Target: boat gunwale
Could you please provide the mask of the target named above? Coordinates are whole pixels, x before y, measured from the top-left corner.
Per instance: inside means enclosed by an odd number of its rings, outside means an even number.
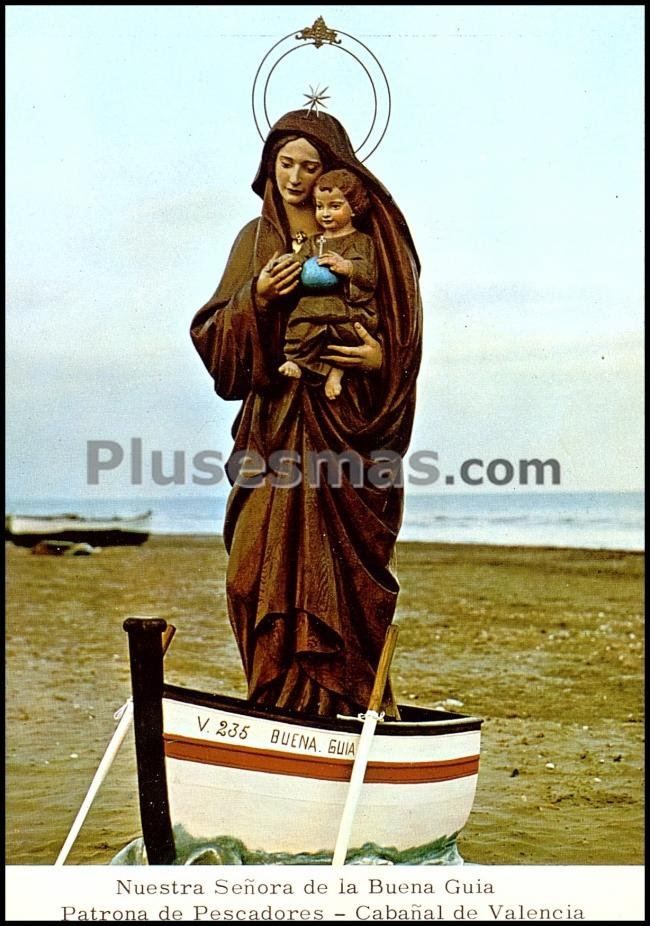
[[[165,682],[163,688],[163,699],[215,709],[222,709],[265,720],[342,733],[359,733],[360,721],[358,717],[343,718],[340,714],[335,718],[310,716],[294,711],[261,705],[253,705],[242,699],[216,693],[204,692],[175,685]],[[444,716],[440,719],[387,721],[377,725],[376,734],[394,736],[441,735],[479,731],[484,721],[479,717],[440,711]],[[437,709],[399,705],[400,710],[407,713],[418,712],[433,714],[438,713]]]
[[[34,531],[34,525],[47,524],[49,531],[53,525],[55,530],[59,524],[59,532],[69,530],[82,530],[90,532],[97,530],[109,530],[140,533],[149,532],[152,518],[152,510],[141,514],[130,516],[123,516],[89,517],[71,514],[49,515],[32,515],[10,514],[5,517],[5,530],[11,534],[18,536],[33,533],[43,533],[43,531]]]
[[[17,512],[6,513],[5,520],[15,519],[34,520],[73,520],[76,522],[119,522],[150,519],[153,513],[153,509],[148,509],[140,513],[125,515],[93,516],[82,515],[71,512],[65,512],[50,514],[29,514]]]

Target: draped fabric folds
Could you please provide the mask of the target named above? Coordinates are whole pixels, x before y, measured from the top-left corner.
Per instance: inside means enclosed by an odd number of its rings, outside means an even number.
[[[299,112],[286,114],[269,133],[253,188],[263,199],[262,215],[244,227],[233,245],[218,291],[195,316],[191,328],[192,339],[222,398],[243,402],[233,426],[233,461],[245,459],[244,470],[230,492],[223,534],[229,555],[227,589],[229,616],[240,649],[251,701],[324,715],[355,711],[367,705],[382,643],[395,609],[399,585],[389,565],[402,518],[403,488],[390,479],[373,454],[388,451],[396,459],[406,454],[411,433],[421,346],[421,309],[417,257],[405,219],[383,186],[355,157],[344,129],[333,117]],[[289,251],[290,236],[269,163],[275,142],[285,136],[305,138],[319,150],[326,170],[341,166],[360,174],[373,205],[361,229],[374,237],[379,273],[376,295],[383,366],[377,373],[346,371],[342,393],[335,401],[327,400],[321,383],[279,375],[287,317],[296,301],[295,293],[276,300],[262,310],[255,302],[256,276],[275,251]],[[330,454],[329,479],[326,462],[316,463],[318,454]]]

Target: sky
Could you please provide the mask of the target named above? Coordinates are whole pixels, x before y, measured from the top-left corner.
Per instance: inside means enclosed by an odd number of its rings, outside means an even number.
[[[323,15],[328,25],[369,48],[380,62],[390,85],[391,111],[385,137],[366,163],[390,190],[409,223],[422,263],[421,283],[425,310],[424,351],[411,451],[436,451],[444,471],[456,471],[464,459],[558,459],[567,491],[642,489],[643,197],[643,8],[639,6],[20,6],[6,6],[6,445],[7,497],[14,498],[126,497],[207,493],[191,482],[192,457],[203,450],[231,451],[230,427],[239,404],[219,400],[188,336],[191,317],[215,291],[234,238],[243,224],[260,213],[260,201],[250,188],[262,150],[250,102],[255,73],[273,44]],[[342,120],[356,145],[366,133],[372,114],[372,91],[365,70],[341,50],[310,47],[282,59],[269,78],[267,105],[271,119],[301,106],[309,86],[329,87],[328,111]],[[124,447],[124,462],[88,486],[86,458],[88,441],[112,442]],[[150,474],[151,451],[185,456],[185,484],[157,487]],[[132,438],[143,442],[143,484],[132,485],[129,462]],[[385,90],[375,70],[380,123],[387,111]]]

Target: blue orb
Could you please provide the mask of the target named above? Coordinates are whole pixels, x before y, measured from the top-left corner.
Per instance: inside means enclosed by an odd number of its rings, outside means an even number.
[[[304,286],[308,288],[330,288],[336,286],[340,279],[327,267],[319,265],[316,257],[310,257],[303,265],[300,279]]]

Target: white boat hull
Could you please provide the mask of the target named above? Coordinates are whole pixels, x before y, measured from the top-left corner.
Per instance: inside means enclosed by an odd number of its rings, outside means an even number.
[[[75,543],[86,542],[96,546],[121,545],[139,545],[148,539],[151,529],[151,511],[135,516],[118,518],[88,518],[72,515],[38,516],[24,515],[8,515],[5,520],[5,537],[20,546],[32,546],[43,540],[56,540]]]
[[[171,820],[196,838],[212,838],[227,835],[241,839],[249,849],[288,853],[333,851],[345,800],[361,726],[359,719],[311,720],[251,710],[246,702],[216,698],[212,707],[205,695],[199,703],[167,686],[163,702],[164,749]],[[436,719],[382,723],[377,728],[350,840],[351,849],[368,843],[393,847],[400,851],[454,836],[463,828],[470,814],[477,785],[480,747],[480,720],[453,714],[405,708],[405,713]]]

